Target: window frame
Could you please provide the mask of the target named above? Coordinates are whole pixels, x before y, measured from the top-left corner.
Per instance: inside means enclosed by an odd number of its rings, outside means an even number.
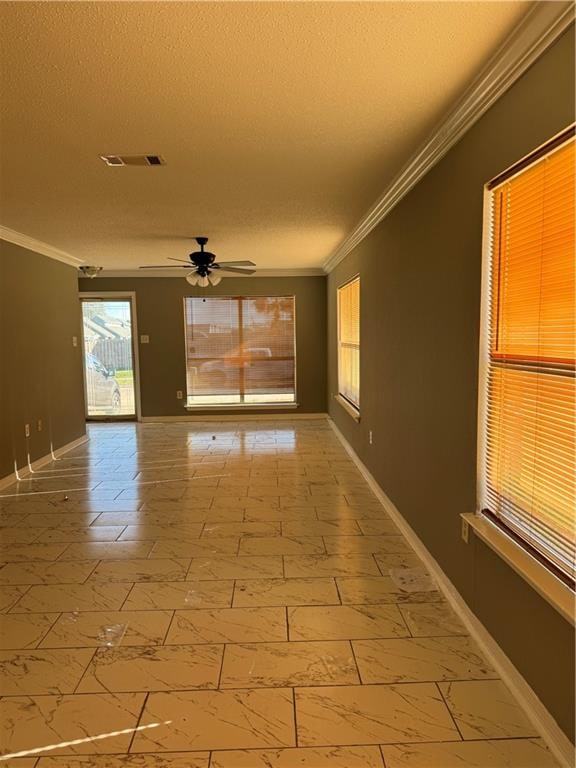
[[[350,415],[358,422],[360,418],[360,386],[361,334],[360,323],[361,301],[361,281],[360,274],[357,273],[344,282],[337,286],[336,294],[337,300],[337,325],[336,329],[337,335],[337,386],[338,392],[335,398]],[[359,310],[358,317],[359,338],[358,345],[358,366],[359,374],[358,401],[356,404],[341,392],[341,377],[340,373],[341,357],[340,325],[341,311],[341,290],[355,282],[358,282],[358,306]]]
[[[183,295],[182,305],[183,309],[183,331],[185,378],[186,384],[184,391],[184,406],[186,410],[193,411],[226,410],[292,410],[299,407],[298,396],[297,326],[297,298],[295,294],[284,294],[276,295],[262,294],[244,295],[212,294],[208,296],[201,294]],[[189,403],[188,380],[188,372],[187,299],[202,299],[211,298],[225,300],[247,300],[271,298],[276,299],[293,299],[293,338],[294,360],[294,397],[293,401],[257,403],[242,402],[232,403]]]
[[[487,495],[487,420],[489,404],[489,377],[491,362],[490,334],[492,306],[492,263],[493,259],[491,229],[493,206],[493,193],[501,184],[514,178],[573,139],[576,131],[574,123],[542,144],[484,185],[482,253],[482,284],[481,288],[478,396],[477,423],[477,457],[476,514],[462,516],[471,526],[479,537],[506,561],[547,600],[558,610],[566,616],[567,595],[574,595],[574,585],[570,577],[542,552],[535,548],[516,531],[485,508],[484,501]],[[574,615],[569,618],[574,622]]]

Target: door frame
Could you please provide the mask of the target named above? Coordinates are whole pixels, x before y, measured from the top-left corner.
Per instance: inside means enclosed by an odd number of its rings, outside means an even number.
[[[134,372],[134,398],[135,414],[111,418],[107,416],[88,416],[87,409],[86,365],[83,357],[83,371],[85,398],[85,416],[88,421],[142,421],[140,389],[140,381],[137,306],[136,291],[79,291],[80,308],[84,300],[110,301],[119,300],[129,301],[131,309],[132,333],[132,352]],[[84,340],[83,317],[81,308],[81,340],[83,356],[85,352]]]

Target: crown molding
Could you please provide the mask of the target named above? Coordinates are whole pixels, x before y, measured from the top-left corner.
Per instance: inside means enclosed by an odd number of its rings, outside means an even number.
[[[140,278],[144,279],[155,278],[184,278],[186,274],[174,269],[164,269],[163,268],[142,270],[138,269],[104,269],[97,276],[91,279],[97,280],[104,278],[114,279],[115,278]],[[257,269],[256,273],[252,275],[228,274],[221,274],[223,280],[237,278],[288,277],[310,277],[325,276],[325,271],[319,267],[317,268],[287,269]]]
[[[446,117],[436,128],[430,137],[411,158],[377,201],[368,211],[348,237],[340,244],[323,265],[324,271],[329,273],[379,224],[402,199],[458,141],[462,136],[514,83],[571,24],[575,16],[575,5],[571,2],[537,2],[514,31],[504,42],[483,68]]]
[[[71,255],[44,242],[6,227],[0,225],[0,240],[6,241],[48,257],[75,267],[79,267],[84,261]]]

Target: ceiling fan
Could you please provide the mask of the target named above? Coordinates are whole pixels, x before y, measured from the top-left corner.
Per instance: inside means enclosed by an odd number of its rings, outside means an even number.
[[[216,262],[216,255],[203,249],[208,241],[207,237],[199,236],[194,238],[200,247],[200,251],[196,251],[189,254],[188,260],[167,257],[171,260],[180,262],[184,265],[172,266],[161,265],[143,266],[139,269],[185,269],[190,270],[191,266],[194,270],[185,276],[188,283],[202,287],[206,287],[210,284],[214,286],[218,284],[222,278],[219,274],[214,274],[214,271],[218,271],[248,275],[253,274],[256,270],[248,268],[256,266],[252,261]]]

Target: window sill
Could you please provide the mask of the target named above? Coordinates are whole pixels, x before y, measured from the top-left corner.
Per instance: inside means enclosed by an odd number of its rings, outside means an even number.
[[[335,400],[358,424],[360,421],[360,411],[350,404],[345,398],[338,394],[333,396]]]
[[[543,598],[567,620],[573,625],[575,624],[574,605],[575,596],[571,589],[563,583],[550,571],[501,530],[480,514],[462,514],[461,518],[471,527],[475,534],[480,539],[497,554]]]
[[[233,411],[256,410],[271,410],[275,411],[282,410],[293,410],[299,408],[299,403],[245,403],[243,404],[208,404],[186,405],[184,406],[187,411]]]

